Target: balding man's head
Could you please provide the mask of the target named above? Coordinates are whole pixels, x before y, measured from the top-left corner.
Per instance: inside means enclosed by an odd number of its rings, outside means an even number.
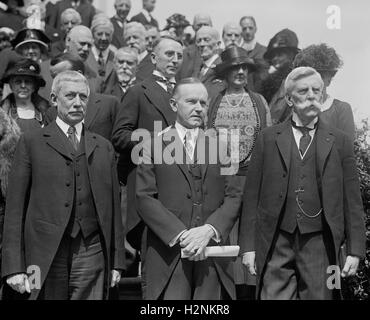
[[[126,25],[124,31],[124,40],[127,45],[132,48],[134,48],[140,53],[146,50],[146,41],[145,39],[146,35],[146,30],[144,26],[140,23],[136,22],[131,22],[127,24]]]
[[[80,57],[81,61],[86,61],[90,53],[91,48],[93,43],[93,37],[90,29],[83,25],[79,25],[72,28],[68,34],[66,40],[66,47],[67,51],[74,55]]]
[[[230,23],[225,24],[223,28],[223,32],[222,36],[225,48],[229,48],[228,47],[233,45],[240,46],[241,42],[241,36],[242,30],[239,24],[232,22],[228,22]]]
[[[62,12],[61,17],[61,30],[66,34],[68,34],[71,29],[75,26],[80,25],[82,21],[80,15],[77,11],[72,8],[68,8]]]
[[[202,26],[208,26],[212,27],[212,22],[211,18],[209,14],[201,13],[199,13],[194,16],[193,24],[193,28],[196,33]]]
[[[213,55],[217,54],[220,47],[220,37],[219,32],[215,29],[211,27],[207,26],[203,26],[197,31],[196,36],[196,44],[198,48],[203,61],[210,59]]]
[[[182,63],[183,55],[183,47],[181,43],[174,39],[168,37],[160,38],[154,46],[153,52],[151,54],[152,62],[155,66],[156,70],[160,72],[163,76],[169,79],[175,76]]]

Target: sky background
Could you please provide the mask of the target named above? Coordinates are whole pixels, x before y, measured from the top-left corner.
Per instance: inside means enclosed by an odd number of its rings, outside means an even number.
[[[214,27],[221,33],[224,23],[233,21],[238,22],[243,15],[253,15],[256,19],[258,28],[256,38],[262,44],[267,46],[270,39],[279,31],[285,28],[293,30],[298,36],[300,48],[304,48],[311,44],[318,44],[324,42],[333,47],[344,61],[344,66],[338,72],[331,85],[328,89],[328,93],[334,97],[347,102],[351,104],[357,124],[362,119],[370,117],[370,104],[369,100],[370,86],[370,0],[281,0],[277,1],[269,0],[158,0],[153,15],[158,21],[161,29],[166,25],[166,19],[174,13],[180,13],[186,16],[187,20],[191,23],[195,14],[203,12],[210,14],[213,20]],[[327,21],[330,16],[327,12],[327,8],[332,5],[339,6],[341,15],[341,28],[332,30],[327,27]],[[115,13],[113,5],[115,0],[95,0],[94,5],[111,16]],[[132,0],[132,7],[129,18],[139,12],[142,7],[142,0]]]

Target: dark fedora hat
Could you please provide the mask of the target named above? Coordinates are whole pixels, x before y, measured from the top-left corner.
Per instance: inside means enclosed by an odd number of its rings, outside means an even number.
[[[283,51],[290,51],[294,53],[298,53],[300,51],[298,47],[298,38],[296,34],[292,31],[289,29],[283,29],[274,36],[270,41],[268,45],[267,50],[264,55],[264,59],[268,61],[272,59],[276,53]]]
[[[247,65],[249,71],[253,71],[256,69],[256,65],[254,64],[253,60],[248,57],[247,51],[240,47],[236,46],[231,46],[223,51],[220,55],[222,62],[215,66],[215,70],[218,76],[224,76],[229,69],[236,66]]]
[[[50,43],[50,39],[47,37],[43,31],[36,29],[23,29],[18,32],[16,36],[12,41],[12,44],[15,50],[16,50],[21,46],[26,43],[32,42],[37,43],[41,46],[40,47],[46,51],[48,50],[48,44]]]
[[[4,76],[1,81],[4,83],[8,83],[11,78],[17,76],[28,76],[34,78],[36,83],[38,87],[42,87],[46,84],[44,79],[43,78],[40,74],[40,67],[38,63],[30,59],[24,58],[23,58],[13,64],[9,66]]]

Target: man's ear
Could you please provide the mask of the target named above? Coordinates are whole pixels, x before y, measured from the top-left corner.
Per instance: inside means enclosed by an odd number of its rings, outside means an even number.
[[[50,100],[52,105],[56,107],[57,107],[57,98],[56,94],[52,92],[50,95]]]
[[[154,51],[150,53],[151,57],[151,62],[154,64],[152,65],[156,65],[156,55]]]
[[[173,98],[171,98],[169,102],[170,102],[171,109],[175,112],[177,112],[178,108],[177,110],[177,103],[175,99]]]
[[[287,103],[289,107],[293,107],[293,103],[292,99],[290,95],[286,94],[285,97],[286,103]]]

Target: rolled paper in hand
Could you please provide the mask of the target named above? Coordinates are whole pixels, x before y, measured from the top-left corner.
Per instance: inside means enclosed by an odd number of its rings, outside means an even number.
[[[238,256],[240,248],[238,245],[231,245],[229,246],[212,246],[206,247],[204,252],[206,257],[234,257]],[[187,258],[191,256],[192,255],[185,254],[182,248],[181,253],[181,258]]]

